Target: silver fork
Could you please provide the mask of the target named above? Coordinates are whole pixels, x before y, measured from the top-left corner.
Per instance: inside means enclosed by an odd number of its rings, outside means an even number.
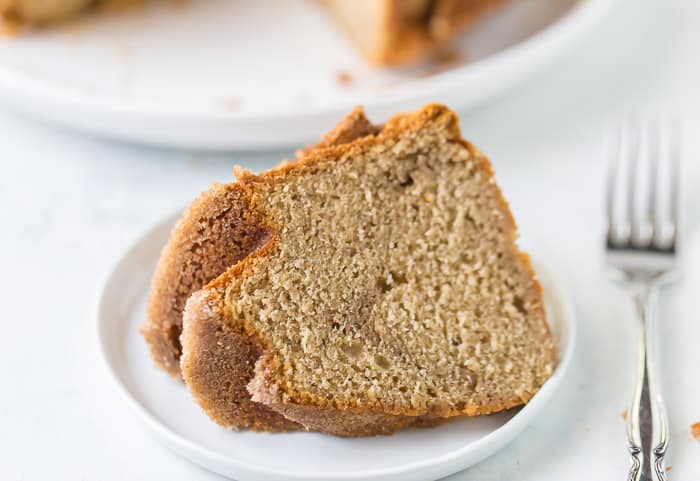
[[[656,374],[654,348],[657,298],[660,286],[672,280],[672,273],[676,264],[679,230],[680,129],[666,121],[658,119],[640,122],[623,127],[610,153],[609,172],[607,187],[607,212],[606,261],[631,294],[638,319],[638,356],[635,388],[632,403],[628,412],[627,431],[628,449],[631,459],[628,481],[666,481],[664,460],[668,445],[668,425],[666,409]]]

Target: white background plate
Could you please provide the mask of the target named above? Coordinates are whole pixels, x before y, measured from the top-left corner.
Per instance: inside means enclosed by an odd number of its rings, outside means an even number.
[[[575,337],[575,327],[572,309],[559,284],[541,262],[534,262],[545,291],[545,300],[551,327],[557,342],[561,360],[553,376],[524,408],[494,415],[460,420],[436,428],[406,431],[390,436],[353,439],[345,439],[314,433],[275,434],[226,431],[212,422],[195,403],[184,385],[155,368],[145,343],[137,331],[145,316],[145,304],[151,276],[161,250],[178,216],[168,219],[149,232],[130,249],[117,264],[105,286],[99,303],[98,322],[99,340],[108,369],[120,390],[152,434],[164,444],[183,456],[213,471],[242,481],[331,479],[344,480],[396,480],[406,481],[439,478],[455,472],[479,461],[503,447],[528,426],[534,417],[545,405],[564,377],[572,355]]]
[[[0,100],[32,114],[75,129],[126,140],[181,147],[219,149],[288,146],[316,139],[354,106],[363,103],[375,118],[382,120],[401,110],[413,110],[428,102],[443,102],[455,108],[466,108],[491,97],[520,82],[567,49],[598,20],[612,0],[519,0],[479,24],[474,30],[460,38],[456,48],[461,59],[455,67],[437,74],[435,64],[399,70],[376,69],[367,64],[340,26],[313,0],[267,0],[263,1],[197,0],[175,7],[169,2],[157,2],[122,14],[89,15],[68,25],[0,40]],[[348,85],[339,81],[340,72],[347,72],[354,81]]]

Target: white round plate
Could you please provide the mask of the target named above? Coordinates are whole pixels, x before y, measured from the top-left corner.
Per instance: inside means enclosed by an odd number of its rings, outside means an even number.
[[[462,419],[434,428],[403,431],[393,435],[367,438],[346,439],[315,433],[289,433],[277,434],[227,431],[211,421],[195,403],[185,386],[155,367],[147,347],[137,330],[145,318],[145,305],[151,276],[160,253],[178,216],[174,216],[161,223],[134,244],[116,265],[104,287],[98,309],[98,332],[101,349],[109,371],[121,392],[152,434],[165,445],[186,458],[208,469],[240,481],[309,480],[397,480],[405,481],[441,478],[478,462],[506,445],[529,425],[535,416],[546,404],[566,373],[574,347],[575,327],[572,309],[558,282],[541,262],[534,262],[543,285],[550,324],[560,353],[560,361],[554,374],[525,407],[493,415]]]
[[[603,15],[612,0],[512,0],[512,5],[490,16],[457,42],[458,62],[452,66],[423,65],[408,69],[378,69],[367,64],[344,31],[315,0],[276,0],[256,1],[200,0],[191,2],[154,2],[121,14],[90,15],[63,26],[0,39],[0,100],[37,116],[74,129],[125,140],[179,147],[214,149],[256,148],[297,145],[316,139],[356,105],[364,104],[373,117],[382,121],[398,111],[412,110],[430,102],[442,102],[456,109],[469,107],[514,86],[567,49]],[[343,74],[349,75],[351,82],[340,81]]]

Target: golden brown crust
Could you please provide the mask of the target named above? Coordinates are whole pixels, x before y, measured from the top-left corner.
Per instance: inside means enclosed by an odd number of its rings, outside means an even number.
[[[180,377],[179,361],[181,350],[179,338],[182,330],[182,314],[188,297],[207,283],[221,274],[229,267],[247,256],[267,241],[269,233],[252,214],[248,208],[242,190],[234,184],[224,185],[217,184],[198,198],[186,211],[172,232],[170,240],[163,251],[153,278],[148,311],[148,319],[141,330],[148,343],[157,365],[176,377]]]
[[[433,427],[463,416],[484,415],[517,407],[527,402],[535,393],[529,393],[522,397],[517,397],[483,406],[471,406],[463,412],[454,416],[444,417],[432,415],[407,415],[369,409],[347,408],[340,409],[332,407],[296,403],[274,381],[265,367],[266,359],[263,355],[256,363],[256,375],[247,387],[253,401],[267,406],[309,430],[344,437],[352,437],[388,435],[407,428]]]
[[[446,130],[455,142],[460,142],[472,152],[479,152],[474,146],[462,138],[459,129],[459,118],[455,113],[445,106],[440,104],[428,104],[417,111],[409,113],[397,114],[381,127],[376,127],[377,134],[358,138],[349,143],[309,149],[306,150],[306,154],[293,163],[285,163],[261,174],[255,174],[249,171],[242,170],[238,179],[238,183],[246,192],[254,210],[255,185],[259,183],[266,183],[279,182],[281,177],[288,175],[297,175],[321,162],[352,156],[365,152],[372,147],[397,138],[405,132],[416,132],[428,124],[433,124]],[[492,170],[490,162],[484,157],[485,166]]]
[[[343,410],[342,414],[338,409],[307,405],[302,405],[291,402],[287,403],[283,402],[270,391],[271,386],[262,384],[251,384],[252,396],[253,401],[269,407],[289,419],[297,422],[308,430],[345,437],[356,437],[392,434],[400,430],[414,426],[426,427],[430,425],[427,417],[403,416],[365,410]]]
[[[304,156],[314,150],[333,146],[346,144],[363,137],[375,135],[380,131],[380,127],[376,126],[369,121],[366,117],[363,106],[357,106],[332,130],[325,135],[318,144],[306,148],[298,152],[298,157]]]
[[[317,399],[308,393],[300,396],[282,381],[272,376],[279,362],[265,344],[264,336],[250,323],[243,321],[243,325],[233,326],[234,330],[245,333],[248,337],[240,338],[256,345],[262,355],[257,363],[254,377],[248,379],[248,390],[255,400],[310,429],[346,436],[380,434],[387,433],[413,425],[430,423],[436,418],[489,413],[511,408],[527,402],[535,393],[531,391],[510,399],[491,399],[483,405],[470,405],[438,413],[428,413],[388,406],[378,409],[369,406],[343,405],[323,399]],[[412,114],[399,115],[390,120],[378,134],[359,138],[347,144],[309,150],[298,162],[286,164],[260,175],[241,171],[238,185],[243,191],[252,210],[256,211],[256,198],[262,184],[282,182],[289,176],[301,175],[318,163],[359,155],[378,144],[395,142],[398,137],[408,132],[415,132],[429,124],[445,130],[449,141],[459,142],[476,155],[480,155],[475,147],[463,140],[459,132],[457,116],[445,106],[432,104]],[[230,281],[251,271],[257,264],[266,262],[266,257],[274,251],[275,237],[275,219],[262,218],[261,222],[271,233],[268,242],[206,286],[200,295],[206,296],[208,308],[219,313],[216,317],[231,324],[233,316],[226,315],[225,290]],[[215,421],[230,426],[237,416],[229,411],[223,397],[214,394],[203,402],[201,384],[209,382],[207,376],[220,377],[225,375],[217,370],[216,359],[209,356],[196,376],[183,366],[184,379],[193,392],[198,392],[200,402]],[[215,347],[211,342],[193,335],[186,348],[187,358],[200,356]],[[186,314],[187,322],[186,330],[197,331],[199,323],[208,322],[188,303]],[[508,213],[506,220],[515,231],[515,223],[500,190],[493,184],[504,212]],[[541,290],[528,257],[523,255],[527,275],[537,290]],[[481,169],[490,176],[493,171],[487,158],[479,156]],[[534,307],[539,310],[544,320],[542,303]],[[191,336],[190,331],[182,338]],[[249,347],[238,347],[245,350]]]
[[[218,423],[230,429],[251,428],[264,431],[286,431],[297,430],[302,427],[266,406],[252,401],[247,391],[247,385],[253,376],[255,363],[261,356],[263,351],[258,341],[241,330],[233,327],[222,318],[223,311],[210,305],[212,301],[208,291],[204,290],[192,295],[188,302],[184,323],[187,328],[183,331],[182,342],[186,353],[196,353],[196,355],[183,355],[181,361],[182,373],[193,395],[202,408]]]
[[[271,399],[265,399],[264,404],[309,430],[344,437],[356,437],[382,435],[389,435],[401,430],[409,428],[420,428],[437,426],[453,420],[459,417],[485,415],[514,408],[525,404],[529,399],[516,398],[476,409],[468,414],[462,414],[449,417],[414,416],[396,415],[356,409],[340,410],[315,406],[281,402]],[[263,399],[254,397],[253,399]]]

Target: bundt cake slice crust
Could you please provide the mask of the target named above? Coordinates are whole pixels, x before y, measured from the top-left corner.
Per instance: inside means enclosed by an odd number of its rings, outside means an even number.
[[[243,174],[239,182],[251,206],[272,234],[265,245],[228,270],[191,299],[186,308],[181,366],[186,383],[205,410],[215,421],[229,426],[226,403],[203,388],[209,380],[227,378],[214,362],[203,368],[205,354],[214,348],[196,333],[202,320],[196,307],[206,305],[232,328],[242,330],[260,346],[262,355],[256,362],[255,375],[247,387],[254,400],[309,428],[343,436],[383,434],[408,426],[434,423],[441,418],[488,413],[519,405],[529,400],[552,372],[555,354],[544,316],[540,288],[527,257],[515,249],[515,226],[507,206],[493,180],[489,161],[459,136],[456,116],[443,106],[431,105],[414,114],[394,118],[377,134],[342,146],[316,150],[298,162],[261,175]],[[425,333],[444,332],[436,338],[442,352],[427,345],[408,353],[401,338],[416,342],[409,331],[391,335],[404,324],[378,326],[382,319],[396,318],[391,291],[406,293],[397,283],[427,294],[418,301],[431,304],[430,277],[422,284],[409,272],[382,273],[368,288],[342,284],[344,300],[334,312],[316,310],[326,299],[314,297],[313,279],[291,279],[270,298],[260,298],[286,273],[305,272],[303,256],[281,258],[295,232],[309,241],[309,257],[329,246],[336,257],[321,257],[330,263],[367,246],[358,242],[347,244],[349,253],[332,245],[335,233],[348,234],[340,224],[324,245],[310,245],[323,237],[314,225],[317,211],[305,217],[303,205],[278,211],[273,207],[277,195],[297,201],[305,197],[294,182],[308,178],[347,181],[365,177],[384,182],[383,175],[397,175],[386,189],[360,191],[354,202],[398,188],[431,186],[421,176],[447,167],[426,164],[425,150],[405,147],[428,132],[424,147],[437,146],[449,155],[447,179],[468,164],[468,175],[478,180],[474,198],[484,197],[496,216],[484,219],[495,224],[498,253],[514,266],[505,283],[497,283],[499,305],[479,302],[478,290],[465,290],[464,302],[478,302],[469,308],[494,326],[494,338],[473,338],[479,320],[452,311],[441,329],[431,325],[423,329],[411,319],[412,328]],[[359,341],[357,345],[329,335],[308,349],[307,343],[330,326]],[[306,192],[322,205],[332,205],[335,194],[326,187],[315,193],[307,186]],[[438,383],[442,375],[469,387],[453,394]],[[445,193],[417,192],[426,203],[445,201]],[[439,357],[449,351],[459,362],[445,366]],[[330,364],[319,361],[318,347],[330,352]],[[285,215],[297,213],[305,219],[300,225],[289,222]],[[461,258],[449,265],[467,265],[480,259]],[[343,270],[335,280],[344,282],[355,274]],[[388,238],[380,235],[368,241],[372,248]],[[346,391],[347,382],[365,382],[369,383]],[[400,172],[402,167],[422,164],[412,173]],[[342,170],[361,162],[366,170]],[[477,277],[462,277],[459,282],[480,282]],[[372,162],[356,161],[370,153],[374,156]],[[335,366],[340,366],[339,378],[330,376]],[[386,370],[398,373],[387,383]],[[347,371],[348,365],[357,365],[359,372]],[[277,333],[279,325],[294,324]],[[481,223],[479,211],[470,213]],[[452,182],[451,189],[459,189],[459,183]],[[487,356],[479,361],[479,349]],[[522,378],[509,377],[511,370]],[[465,219],[475,222],[468,211]],[[430,233],[423,238],[430,244]],[[429,325],[434,319],[422,319]]]
[[[203,410],[219,424],[230,429],[240,429],[249,428],[262,431],[292,431],[304,428],[266,405],[252,401],[246,388],[254,375],[255,362],[263,355],[263,350],[257,338],[249,335],[239,327],[230,324],[221,317],[224,312],[212,304],[205,291],[198,291],[189,299],[184,321],[190,328],[183,331],[182,342],[186,352],[197,350],[197,356],[183,356],[182,364],[186,379],[197,379],[196,383],[191,391]],[[188,318],[196,318],[196,322],[188,322]]]
[[[141,331],[149,345],[156,364],[175,377],[180,377],[179,359],[181,354],[180,337],[182,329],[182,313],[189,296],[267,242],[270,232],[261,226],[260,222],[249,209],[244,192],[234,184],[214,184],[210,190],[202,194],[185,212],[173,230],[169,241],[163,250],[152,281],[147,320]]]

